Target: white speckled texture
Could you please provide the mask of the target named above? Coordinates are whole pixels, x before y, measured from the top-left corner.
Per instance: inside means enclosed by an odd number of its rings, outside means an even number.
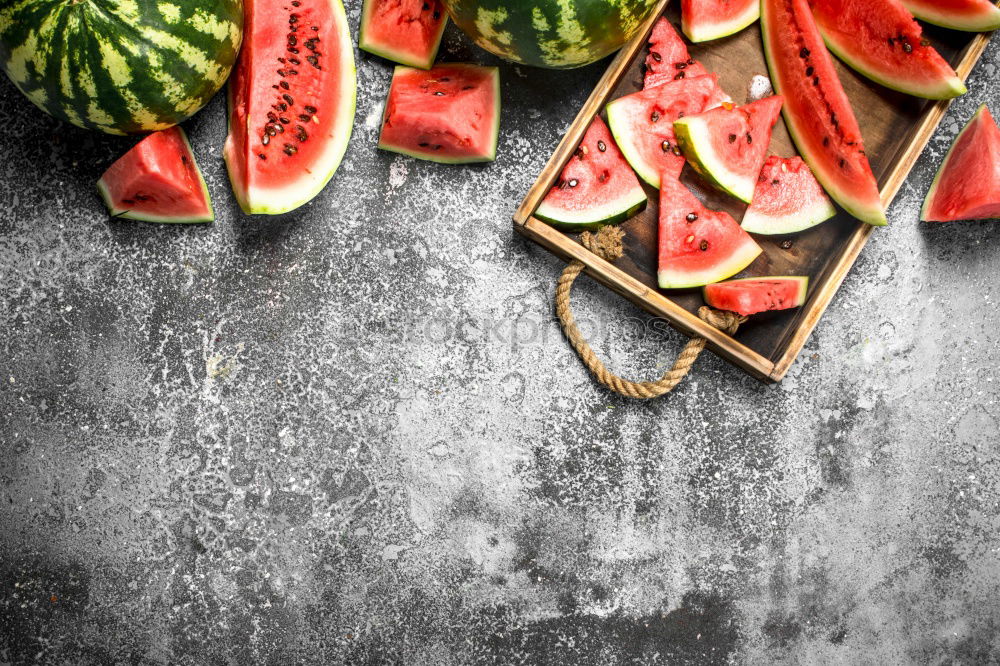
[[[595,385],[567,346],[550,312],[559,261],[511,233],[510,216],[607,63],[564,74],[502,66],[504,109],[499,158],[493,165],[448,168],[374,150],[391,65],[360,54],[358,117],[348,157],[332,183],[312,204],[281,219],[244,218],[231,197],[220,154],[225,131],[220,98],[187,125],[219,215],[214,225],[180,228],[108,220],[92,182],[133,141],[84,133],[41,117],[3,80],[0,214],[0,663],[313,664],[985,663],[1000,660],[1000,506],[1000,314],[1000,225],[988,222],[929,226],[916,222],[922,196],[953,136],[983,100],[1000,113],[1000,44],[995,40],[892,208],[890,227],[878,230],[785,382],[767,387],[708,354],[674,395],[648,404],[620,400]],[[682,338],[586,279],[576,289],[575,307],[613,368],[628,376],[651,376],[673,360]],[[444,58],[495,63],[449,27]],[[356,27],[361,3],[348,10]]]

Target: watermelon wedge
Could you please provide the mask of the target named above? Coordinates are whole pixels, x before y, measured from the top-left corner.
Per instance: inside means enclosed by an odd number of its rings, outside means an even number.
[[[359,48],[401,64],[423,69],[428,69],[433,65],[447,21],[447,14],[439,0],[364,0],[359,29]]]
[[[800,157],[785,158],[770,156],[760,171],[752,203],[747,209],[741,223],[742,228],[751,233],[770,235],[795,233],[812,227],[834,216],[836,210],[809,168]]]
[[[666,173],[676,177],[683,170],[684,161],[674,133],[673,122],[679,118],[717,106],[725,100],[725,94],[718,85],[716,75],[686,78],[650,88],[616,99],[607,106],[608,124],[621,151],[639,177],[654,187],[659,187],[661,174]]]
[[[682,0],[682,31],[693,42],[703,42],[722,38],[736,33],[747,27],[760,17],[760,0]]]
[[[937,173],[923,205],[921,219],[925,221],[945,221],[1000,218],[1000,130],[986,105],[982,105],[953,143]]]
[[[859,73],[886,87],[914,96],[932,99],[950,99],[966,93],[966,88],[953,69],[923,37],[921,28],[899,0],[879,0],[877,9],[873,8],[870,0],[810,0],[816,24],[830,50]]]
[[[762,250],[728,213],[708,209],[675,177],[664,177],[660,190],[658,283],[661,288],[672,289],[699,287],[728,278],[749,266]]]
[[[558,181],[535,211],[535,216],[555,226],[571,230],[591,229],[624,221],[645,208],[647,197],[638,179],[618,149],[605,123],[599,116],[595,116],[574,155],[563,170]]]
[[[708,306],[721,310],[731,311],[741,315],[747,316],[767,311],[788,309],[798,307],[805,303],[808,287],[808,278],[804,276],[782,276],[774,277],[745,278],[707,285],[702,292]]]
[[[779,94],[738,107],[730,104],[678,120],[673,124],[677,141],[692,167],[720,189],[747,203],[751,203],[758,177],[766,156],[773,128],[782,107],[783,99]]]
[[[887,225],[877,184],[865,154],[861,133],[849,102],[837,76],[833,61],[823,43],[806,0],[761,0],[761,24],[764,48],[774,90],[785,97],[783,112],[788,130],[800,153],[828,194],[854,217],[874,225]]]
[[[683,39],[670,22],[662,16],[655,25],[648,42],[648,53],[645,60],[644,88],[649,88],[675,80],[703,76],[710,74],[701,63],[691,58]]]
[[[975,32],[987,32],[1000,29],[1000,9],[990,0],[903,0],[903,4],[917,18],[932,24],[951,29]]]
[[[195,160],[184,131],[178,125],[168,129],[150,134],[109,167],[98,181],[97,186],[112,216],[150,222],[189,223],[213,221],[214,217],[212,206],[204,180]]]
[[[499,73],[496,67],[484,67],[468,64],[440,64],[428,71],[396,66],[384,112],[378,148],[436,162],[451,164],[490,161],[495,159],[499,131],[500,109]]]

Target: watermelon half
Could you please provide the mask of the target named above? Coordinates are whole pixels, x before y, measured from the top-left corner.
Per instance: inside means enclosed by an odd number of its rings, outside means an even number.
[[[887,225],[877,184],[864,151],[862,136],[849,101],[837,76],[833,61],[816,27],[806,0],[761,0],[761,25],[765,54],[774,90],[785,97],[783,112],[788,130],[800,153],[828,194],[854,217],[874,225]]]
[[[728,278],[749,266],[762,250],[728,213],[707,209],[676,177],[664,177],[660,190],[658,283],[661,288],[672,289],[699,287]]]
[[[707,285],[703,291],[704,299],[709,306],[747,316],[767,311],[788,309],[798,307],[805,303],[808,289],[808,278],[804,276],[780,276],[770,277],[747,278]]]
[[[388,99],[385,106],[378,148],[440,163],[462,163],[491,161],[495,159],[499,129],[500,109],[499,73],[496,67],[484,67],[468,64],[441,64],[427,71],[400,66],[395,68]]]
[[[675,120],[719,105],[727,98],[719,86],[715,75],[694,78],[685,78],[653,87],[616,99],[607,106],[608,124],[621,151],[638,176],[654,187],[660,187],[661,174],[665,173],[677,177],[683,168],[684,159],[676,141],[673,126]]]
[[[751,203],[758,177],[766,156],[773,128],[782,107],[783,98],[777,94],[739,107],[730,104],[678,120],[673,124],[677,140],[684,154],[694,169],[722,190],[747,203]]]
[[[950,99],[966,93],[966,87],[951,67],[923,37],[921,28],[899,0],[880,0],[876,10],[869,0],[810,0],[816,24],[830,50],[851,67],[863,75],[884,86],[908,94],[929,99]]]
[[[670,22],[662,16],[656,23],[648,41],[647,48],[648,52],[645,61],[644,88],[650,88],[670,81],[707,75],[709,73],[701,63],[691,58],[683,39]]]
[[[760,0],[682,0],[682,28],[685,35],[693,42],[703,42],[722,38],[736,33],[747,27],[760,17]]]
[[[929,23],[951,29],[975,32],[986,32],[1000,29],[1000,9],[990,0],[903,0],[903,3],[910,12],[918,18]]]
[[[253,0],[245,0],[245,38],[239,59],[229,84],[229,131],[223,151],[233,189],[241,208],[248,213],[280,214],[294,209],[313,199],[332,178],[346,150],[352,130],[355,108],[356,83],[352,44],[342,0],[293,0],[287,4]]]
[[[553,225],[570,230],[590,229],[626,220],[646,207],[647,197],[638,179],[618,149],[604,121],[597,115],[591,123],[584,137],[562,172],[559,179],[535,211],[535,216]]]
[[[770,156],[760,171],[752,203],[747,209],[741,223],[742,228],[748,232],[767,235],[796,233],[812,227],[834,216],[837,211],[809,168],[800,157],[785,158]]]
[[[166,130],[150,134],[109,167],[98,181],[97,186],[112,216],[151,222],[187,223],[210,222],[215,218],[205,183],[185,134],[178,125]]]
[[[439,0],[364,0],[359,29],[359,48],[401,64],[423,69],[428,69],[433,65],[447,21],[447,15]]]
[[[986,105],[982,105],[955,140],[937,173],[923,205],[921,219],[925,221],[945,221],[1000,218],[1000,130]]]

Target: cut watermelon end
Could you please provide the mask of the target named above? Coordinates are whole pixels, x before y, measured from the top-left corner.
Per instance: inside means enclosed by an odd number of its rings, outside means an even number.
[[[634,216],[646,208],[648,200],[641,186],[637,191],[617,201],[609,201],[603,207],[579,212],[556,208],[548,205],[543,201],[536,210],[534,216],[543,221],[554,226],[567,231],[574,231],[593,230],[603,226],[621,223]]]
[[[752,200],[756,179],[746,177],[731,170],[726,162],[718,155],[708,150],[698,150],[698,146],[711,146],[711,133],[704,118],[689,117],[675,121],[674,126],[679,145],[692,168],[718,188],[740,200],[749,204]]]
[[[762,235],[786,235],[800,232],[818,225],[836,215],[836,209],[829,200],[815,202],[810,206],[793,214],[776,216],[753,213],[749,208],[741,223],[742,228],[747,232]]]
[[[743,30],[759,19],[760,15],[760,2],[752,2],[747,7],[744,12],[728,20],[709,24],[690,25],[686,15],[682,16],[682,30],[689,40],[694,43],[698,43],[715,40],[730,36]]]
[[[658,278],[658,284],[661,289],[687,289],[700,287],[725,280],[744,270],[762,253],[762,249],[751,240],[740,248],[725,262],[701,272],[675,271],[668,269],[659,269],[657,274]]]
[[[193,224],[214,222],[214,210],[203,179],[202,185],[206,208],[201,212],[188,216],[163,216],[139,212],[124,208],[117,207],[107,184],[102,179],[97,182],[97,188],[112,218],[156,223],[179,224]]]
[[[949,13],[942,8],[925,1],[903,0],[904,5],[917,18],[928,23],[949,29],[971,32],[989,32],[1000,29],[1000,8],[985,0],[981,3],[977,3],[977,7],[971,12],[962,13],[958,12]]]
[[[427,47],[427,53],[425,57],[421,58],[412,53],[401,49],[393,48],[390,44],[378,43],[374,38],[370,37],[368,27],[372,19],[372,14],[376,0],[364,0],[359,27],[358,48],[369,53],[406,66],[426,70],[432,67],[436,58],[448,20],[446,13]]]
[[[648,163],[636,149],[642,138],[630,125],[627,115],[624,111],[624,105],[616,100],[607,105],[606,110],[607,119],[609,128],[624,157],[632,168],[640,178],[652,187],[659,188],[661,181],[661,174],[654,166]]]
[[[745,278],[706,285],[703,290],[703,298],[708,305],[717,309],[731,311],[744,316],[748,316],[762,312],[789,309],[804,305],[807,297],[809,280],[808,276],[770,276]]]

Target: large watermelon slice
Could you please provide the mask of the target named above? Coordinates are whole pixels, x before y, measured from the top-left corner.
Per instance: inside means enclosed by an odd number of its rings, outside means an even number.
[[[783,99],[780,95],[774,95],[737,108],[730,104],[678,120],[673,124],[678,143],[693,168],[722,190],[747,203],[751,202],[758,177],[766,156],[773,128],[782,107]]]
[[[951,221],[955,220],[1000,218],[1000,130],[987,107],[983,104],[955,140],[938,171],[923,205],[921,218],[926,221]]]
[[[668,289],[698,287],[728,278],[749,266],[762,250],[728,213],[707,209],[676,177],[664,177],[660,190],[658,283],[661,288]]]
[[[786,99],[783,108],[786,125],[802,156],[831,197],[855,217],[873,225],[887,225],[875,179],[864,151],[862,136],[850,104],[837,76],[833,61],[823,43],[806,0],[761,0],[761,23],[765,53],[774,89]]]
[[[677,145],[672,123],[679,118],[717,106],[727,99],[717,82],[716,75],[686,78],[653,87],[616,99],[607,106],[608,125],[626,159],[640,177],[654,187],[659,187],[662,173],[678,176],[685,165],[681,150]]]
[[[816,23],[828,47],[847,64],[865,76],[889,88],[915,96],[933,99],[950,99],[966,93],[966,88],[953,69],[923,37],[921,28],[899,0],[879,0],[877,8],[873,8],[870,0],[810,0]]]
[[[810,228],[834,216],[836,210],[809,168],[800,157],[785,158],[770,156],[760,171],[752,203],[747,209],[741,222],[742,228],[748,232],[760,234],[790,234]]]
[[[990,0],[903,0],[903,4],[918,18],[929,23],[952,29],[975,32],[986,32],[1000,29],[1000,9]]]
[[[760,17],[760,0],[682,0],[682,28],[686,36],[693,42],[702,42],[722,38],[736,33],[747,27]]]
[[[273,3],[262,0],[245,0],[246,20],[244,45],[229,85],[229,132],[223,152],[236,198],[245,212],[275,214],[290,211],[309,201],[325,187],[337,169],[349,142],[354,119],[356,84],[352,44],[341,0],[293,0],[288,3]]]
[[[359,30],[359,48],[401,64],[424,69],[430,68],[434,62],[447,21],[447,16],[440,0],[364,0]]]
[[[626,220],[646,207],[647,197],[638,179],[618,149],[603,120],[597,115],[591,123],[584,137],[562,172],[558,181],[538,207],[535,216],[551,224],[571,230],[589,229]]]
[[[495,159],[499,128],[500,108],[499,74],[497,68],[463,64],[441,64],[428,71],[396,66],[384,112],[379,148],[441,163],[461,163],[491,161]]]
[[[96,184],[112,215],[111,216],[153,222],[191,223],[212,221],[214,217],[208,191],[185,134],[179,125],[166,130],[150,134],[109,167]]]
[[[788,309],[801,306],[805,303],[808,287],[808,278],[804,276],[770,277],[747,278],[707,285],[702,292],[708,306],[721,310],[731,311],[746,316],[768,311]]]
[[[644,87],[648,88],[668,82],[685,78],[693,78],[710,74],[701,63],[691,58],[682,37],[665,17],[661,17],[654,26],[647,45],[648,52],[645,61]]]

